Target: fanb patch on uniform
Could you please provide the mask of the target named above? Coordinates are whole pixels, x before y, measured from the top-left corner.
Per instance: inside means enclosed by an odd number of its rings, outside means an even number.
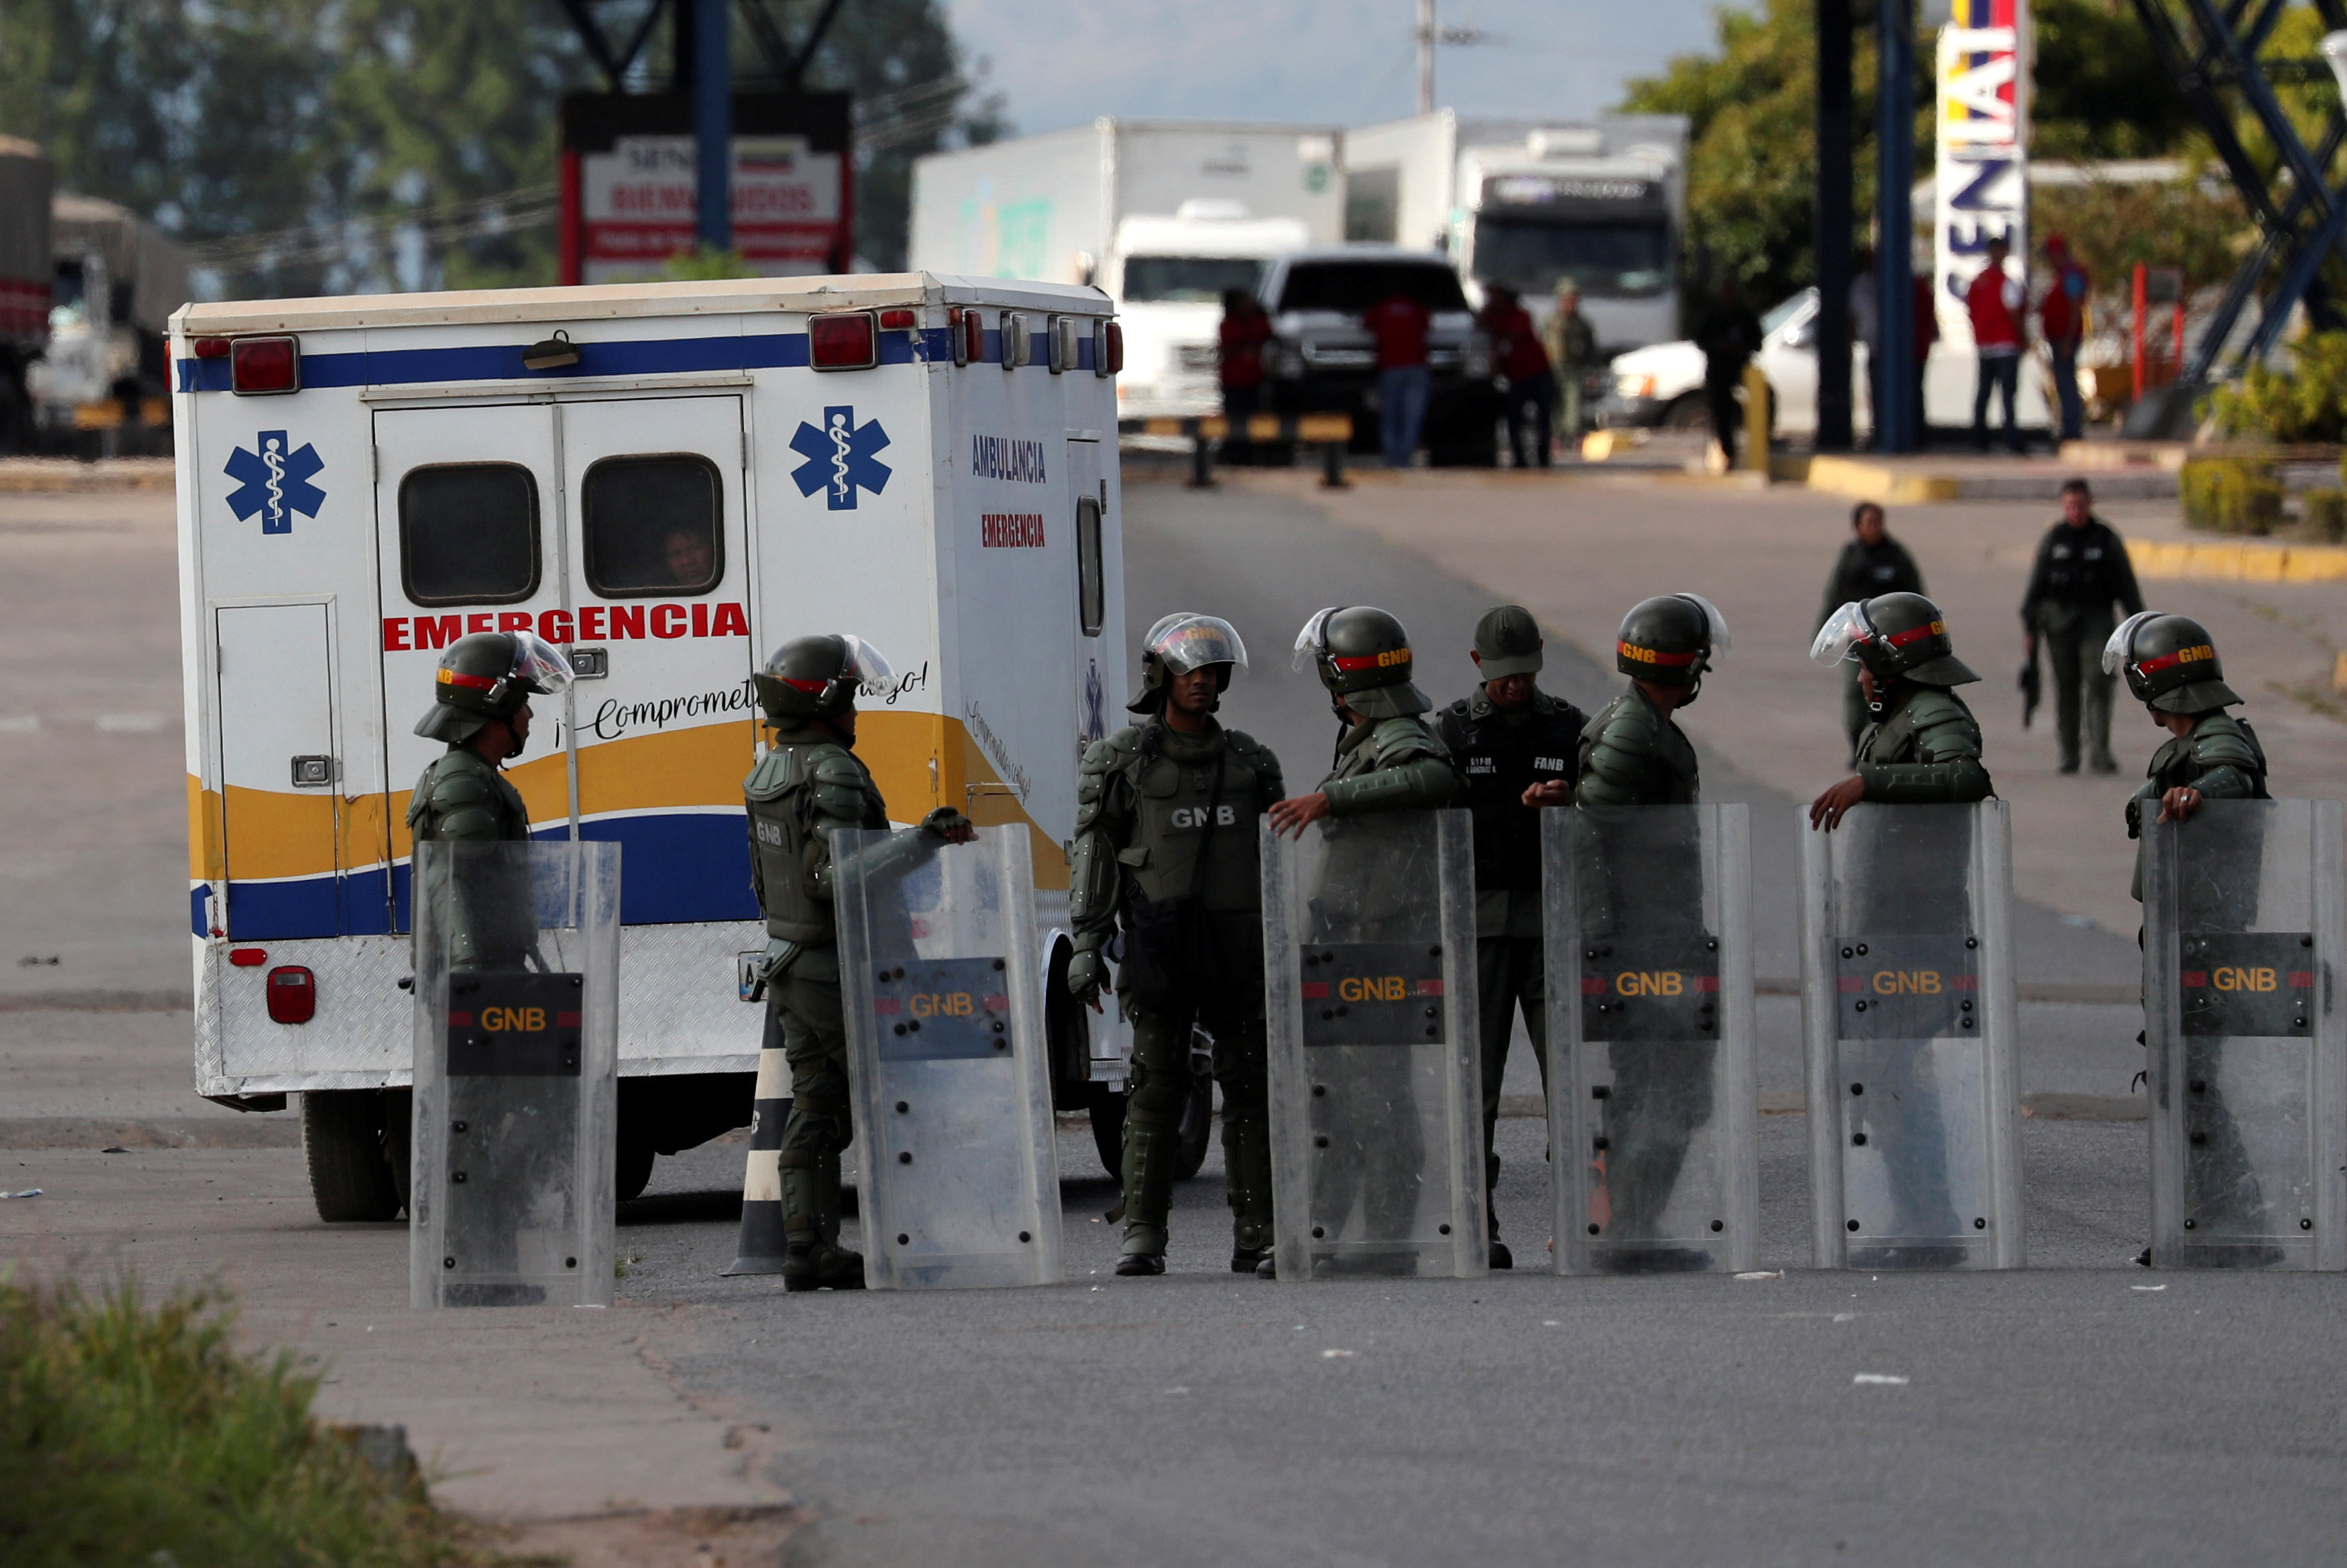
[[[1718,1039],[1718,942],[1707,937],[1665,938],[1597,941],[1582,949],[1583,1039],[1594,1042],[1648,1042]]]
[[[1309,945],[1301,955],[1301,988],[1305,1045],[1414,1045],[1442,1037],[1446,1003],[1441,951],[1438,943],[1323,943]]]
[[[882,1061],[928,1061],[1010,1058],[1013,1050],[1005,959],[979,957],[928,961],[884,967],[875,972],[874,1007]]]
[[[2311,934],[2289,932],[2222,933],[2188,932],[2180,940],[2178,974],[2181,1033],[2188,1036],[2292,1037],[2312,1033],[2313,953]]]

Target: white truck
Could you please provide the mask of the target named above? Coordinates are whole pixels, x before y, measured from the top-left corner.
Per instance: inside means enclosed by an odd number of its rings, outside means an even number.
[[[1537,320],[1545,320],[1560,279],[1574,280],[1603,355],[1679,338],[1678,273],[1686,212],[1686,120],[1677,116],[1619,116],[1579,125],[1522,119],[1466,119],[1447,109],[1346,133],[1345,239],[1435,250],[1449,255],[1479,307],[1485,286],[1501,283],[1516,290]]]
[[[1343,199],[1338,173],[1342,134],[1332,127],[1101,119],[1085,126],[924,158],[914,168],[910,264],[949,273],[1096,284],[1109,295],[1127,334],[1127,367],[1119,382],[1119,412],[1126,418],[1193,416],[1218,412],[1217,331],[1225,290],[1255,290],[1266,262],[1276,256],[1341,239]]]
[[[1058,1103],[1093,1107],[1105,1143],[1121,1119],[1126,1039],[1064,998],[1066,897],[1079,753],[1115,721],[1127,689],[1113,377],[1122,348],[1107,300],[1096,290],[909,273],[200,304],[172,317],[198,1092],[228,1104],[272,1109],[299,1092],[314,1195],[325,1218],[390,1218],[404,1200],[410,1054],[408,790],[439,748],[414,735],[441,650],[468,632],[529,629],[566,648],[579,679],[537,727],[543,742],[508,769],[539,836],[615,840],[623,844],[620,1194],[641,1190],[654,1157],[747,1123],[764,1010],[741,1002],[736,960],[764,946],[751,889],[741,786],[761,741],[749,675],[768,649],[805,632],[853,631],[879,647],[900,673],[863,699],[858,744],[899,823],[945,803],[1031,833]]]

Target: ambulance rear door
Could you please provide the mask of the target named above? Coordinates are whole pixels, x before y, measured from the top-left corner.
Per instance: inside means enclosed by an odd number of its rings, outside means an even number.
[[[754,920],[741,792],[757,735],[748,606],[752,573],[743,398],[736,392],[565,402],[560,424],[563,487],[568,502],[567,592],[573,654],[578,799],[582,836],[623,842],[622,920],[630,925]]]

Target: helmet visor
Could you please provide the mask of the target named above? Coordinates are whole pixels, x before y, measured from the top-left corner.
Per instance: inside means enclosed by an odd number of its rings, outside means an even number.
[[[1326,626],[1330,617],[1345,606],[1332,606],[1317,611],[1303,626],[1296,641],[1291,667],[1299,671],[1315,667],[1324,640]]]
[[[515,663],[508,678],[530,691],[557,697],[569,691],[575,673],[564,654],[533,633],[519,632],[511,634],[515,646]]]
[[[1699,594],[1682,592],[1674,596],[1693,603],[1703,612],[1706,622],[1709,648],[1713,656],[1722,655],[1731,650],[1732,643],[1727,625],[1722,614],[1713,603]]]
[[[889,660],[869,643],[852,634],[835,634],[844,647],[845,657],[840,678],[853,681],[864,688],[892,682],[896,673]]]
[[[2100,667],[2106,676],[2119,675],[2127,662],[2135,635],[2145,623],[2157,617],[2159,612],[2147,610],[2132,615],[2116,628],[2106,643],[2102,654]]]
[[[1183,615],[1168,617],[1153,628],[1143,651],[1157,655],[1171,674],[1184,674],[1210,665],[1227,664],[1246,667],[1248,657],[1237,630],[1225,619],[1204,615]]]
[[[1857,646],[1873,636],[1873,630],[1867,621],[1860,602],[1851,601],[1846,603],[1832,614],[1819,630],[1809,652],[1810,659],[1830,669],[1851,658]]]

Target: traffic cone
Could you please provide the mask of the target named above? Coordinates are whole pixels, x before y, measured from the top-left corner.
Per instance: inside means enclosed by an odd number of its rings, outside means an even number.
[[[769,1022],[760,1054],[754,1098],[751,1147],[747,1156],[737,1256],[726,1275],[776,1274],[782,1272],[787,1254],[779,1164],[784,1126],[790,1107],[790,1076],[783,1048],[782,1032],[770,1006]]]

